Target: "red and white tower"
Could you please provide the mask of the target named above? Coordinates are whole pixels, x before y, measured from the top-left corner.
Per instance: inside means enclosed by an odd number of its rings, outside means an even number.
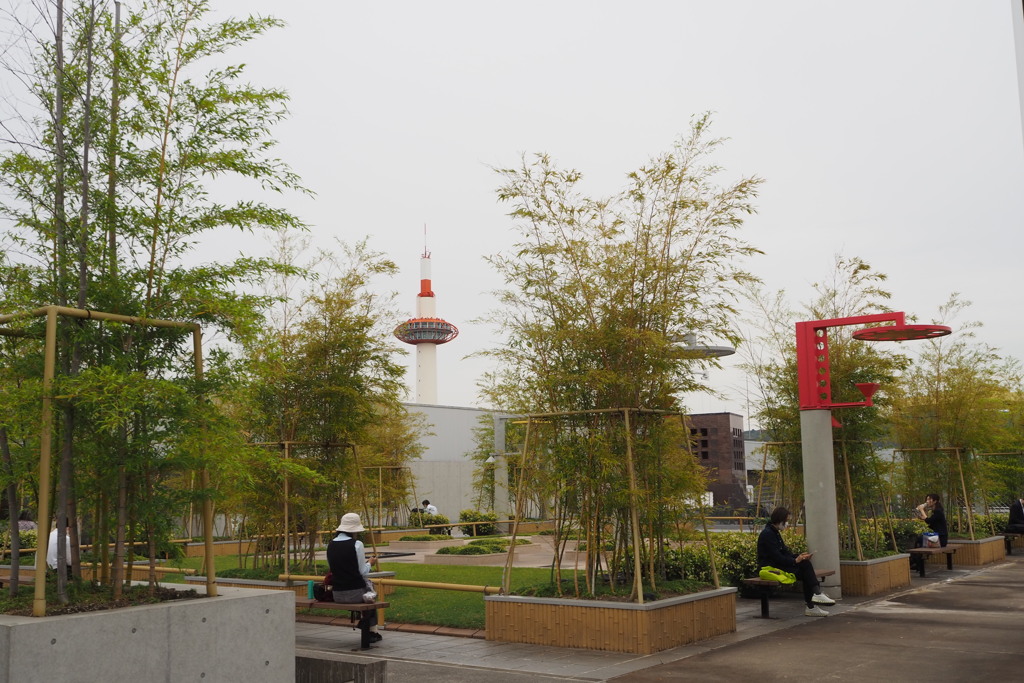
[[[435,295],[431,288],[430,254],[425,248],[420,261],[421,270],[420,291],[417,297],[417,316],[397,326],[394,331],[395,336],[403,342],[415,345],[417,361],[415,399],[417,403],[437,404],[437,379],[436,346],[453,340],[459,333],[456,326],[436,316]]]

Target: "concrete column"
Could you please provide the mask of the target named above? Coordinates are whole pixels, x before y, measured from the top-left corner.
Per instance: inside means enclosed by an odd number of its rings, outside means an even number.
[[[824,570],[828,569],[835,570],[835,574],[824,579],[822,583],[830,597],[841,598],[841,581],[839,559],[838,525],[832,432],[832,417],[830,409],[800,411],[803,471],[806,521],[806,534],[809,551],[814,552],[812,563],[816,569]]]
[[[437,404],[437,351],[436,344],[430,343],[421,343],[416,346],[417,361],[416,378],[416,402],[426,404]]]

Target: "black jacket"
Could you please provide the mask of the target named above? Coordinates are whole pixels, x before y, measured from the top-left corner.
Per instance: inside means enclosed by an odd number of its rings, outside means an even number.
[[[770,566],[787,571],[793,572],[796,568],[795,558],[798,554],[791,552],[786,545],[779,530],[769,523],[765,527],[759,535],[757,543],[758,567]]]
[[[948,528],[944,510],[937,508],[932,510],[930,515],[924,520],[930,529],[938,535],[941,547],[946,547],[948,540]]]
[[[333,540],[328,543],[326,554],[332,576],[333,590],[340,591],[359,589],[365,587],[365,580],[361,573],[355,547],[355,539],[350,538],[346,540]]]
[[[1010,506],[1008,524],[1013,525],[1019,525],[1024,526],[1024,506],[1019,498]]]

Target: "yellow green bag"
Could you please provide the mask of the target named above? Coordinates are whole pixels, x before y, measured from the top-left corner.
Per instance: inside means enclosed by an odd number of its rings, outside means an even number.
[[[795,575],[791,573],[769,566],[765,566],[760,569],[759,576],[760,579],[765,580],[777,581],[783,584],[791,584],[795,583],[796,579]]]

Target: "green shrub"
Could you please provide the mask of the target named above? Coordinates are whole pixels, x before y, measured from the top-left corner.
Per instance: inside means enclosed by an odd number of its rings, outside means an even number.
[[[499,546],[489,545],[466,545],[462,546],[446,546],[437,550],[437,554],[454,555],[477,555],[490,554],[504,552],[507,546],[503,548]]]
[[[20,549],[35,548],[37,543],[37,530],[23,530],[19,532]],[[0,548],[6,549],[10,548],[10,536],[9,529],[0,532]]]
[[[464,509],[459,514],[459,522],[496,522],[498,518],[497,514],[493,512],[483,512],[471,509]],[[463,534],[469,536],[487,536],[497,533],[497,528],[496,524],[467,524],[459,527]]]
[[[410,513],[409,524],[415,527],[429,527],[429,532],[433,535],[450,535],[451,531],[450,521],[446,516],[439,514],[434,515],[423,513]]]
[[[739,586],[743,578],[756,576],[758,571],[756,546],[758,533],[725,532],[712,534],[711,539],[715,552],[715,558],[721,584]],[[711,564],[706,543],[690,543],[678,549],[669,549],[665,550],[666,579],[689,579],[713,584]],[[788,530],[783,533],[785,542],[792,552],[798,553],[806,551],[806,539],[796,531]]]
[[[399,541],[429,541],[450,540],[450,537],[445,535],[439,535],[431,534],[429,535],[413,535],[400,537]]]

